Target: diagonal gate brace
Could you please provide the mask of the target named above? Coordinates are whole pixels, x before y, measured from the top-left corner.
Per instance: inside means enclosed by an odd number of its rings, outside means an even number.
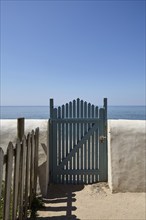
[[[98,122],[97,121],[94,125],[85,135],[79,142],[72,150],[69,154],[68,156],[67,154],[67,156],[61,163],[57,168],[59,169],[63,168],[63,166],[67,164],[67,163],[71,158],[76,153],[79,148],[81,148],[81,147],[86,141],[87,140],[89,139],[90,135],[92,135],[93,132],[97,130],[95,129],[97,129],[99,125],[98,126]]]

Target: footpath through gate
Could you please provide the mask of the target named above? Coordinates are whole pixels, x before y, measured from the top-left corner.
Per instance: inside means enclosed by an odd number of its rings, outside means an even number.
[[[55,108],[53,99],[50,99],[50,109],[49,132],[49,168],[50,178],[51,182],[56,183],[85,184],[89,184],[97,182],[107,181],[107,98],[104,98],[103,108],[98,108],[98,107],[79,99],[73,101],[61,106],[62,107]]]

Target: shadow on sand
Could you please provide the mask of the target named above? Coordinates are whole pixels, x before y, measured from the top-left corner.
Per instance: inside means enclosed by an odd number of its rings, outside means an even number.
[[[67,219],[72,220],[79,220],[75,214],[71,213],[77,209],[73,204],[76,200],[76,196],[75,192],[82,190],[84,187],[84,185],[71,185],[57,184],[53,184],[55,185],[50,185],[48,191],[47,198],[43,199],[43,201],[45,205],[41,210],[39,210],[44,212],[44,217],[37,217],[37,220],[49,220],[47,219],[56,220],[63,220]],[[45,212],[47,212],[47,218],[45,213]]]

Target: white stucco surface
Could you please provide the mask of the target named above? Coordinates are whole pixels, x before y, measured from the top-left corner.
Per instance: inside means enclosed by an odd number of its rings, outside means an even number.
[[[16,143],[17,135],[17,120],[13,119],[9,120],[10,119],[4,119],[0,120],[0,147],[2,147],[5,152],[8,145],[9,141],[13,142],[14,144]],[[39,138],[40,140],[40,144],[44,143],[46,146],[47,142],[47,132],[48,120],[28,119],[26,119],[25,122],[25,135],[26,135],[33,130],[35,130],[38,126],[39,128],[40,134]]]
[[[26,135],[33,130],[35,130],[38,126],[39,128],[39,162],[38,160],[39,165],[38,172],[39,176],[38,180],[39,182],[38,187],[38,191],[42,190],[41,191],[41,192],[44,196],[46,194],[48,179],[48,172],[47,157],[46,152],[48,148],[47,149],[48,139],[48,120],[40,119],[42,120],[36,119],[26,119],[25,122],[25,135]],[[10,141],[13,143],[14,147],[17,139],[17,120],[13,119],[9,120],[7,119],[3,119],[1,120],[0,121],[0,146],[6,153],[6,151],[9,141]]]
[[[146,121],[130,120],[108,120],[108,160],[109,158],[108,165],[108,179],[110,188],[114,192],[146,192]]]
[[[108,181],[110,189],[114,192],[146,192],[146,121],[126,120],[109,120],[108,123]],[[46,154],[42,147],[47,147],[48,130],[48,120],[34,120],[25,120],[25,132],[26,134],[37,127],[41,128],[40,129],[40,135],[39,158],[39,179],[41,186],[42,192],[43,190],[45,194],[47,180],[46,178],[48,171],[46,170],[48,166],[46,160]],[[7,146],[9,141],[15,143],[17,134],[17,120],[0,120],[0,146],[6,151]]]

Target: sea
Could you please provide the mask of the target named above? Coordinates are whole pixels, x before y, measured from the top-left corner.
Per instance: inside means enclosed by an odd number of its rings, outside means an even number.
[[[23,117],[26,119],[49,119],[50,115],[49,114],[49,106],[0,106],[0,119],[15,119]],[[108,119],[119,119],[138,120],[146,120],[146,106],[108,106]]]

